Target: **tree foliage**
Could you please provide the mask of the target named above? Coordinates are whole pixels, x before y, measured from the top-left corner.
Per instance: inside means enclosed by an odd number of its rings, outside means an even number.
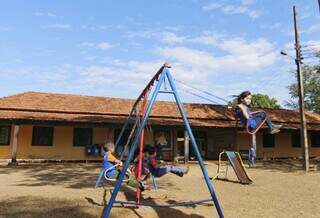
[[[316,64],[312,66],[308,65],[304,65],[302,68],[303,81],[304,89],[304,98],[306,111],[307,110],[315,112],[320,113],[320,64]],[[292,108],[297,109],[298,107],[298,88],[297,81],[289,86],[288,87],[291,96],[291,100],[287,102],[287,104],[286,105]],[[319,53],[318,56],[320,58]],[[294,72],[295,74],[296,76],[296,72]]]
[[[262,108],[279,109],[280,107],[280,106],[275,98],[264,94],[253,94],[252,97],[252,104],[251,102],[252,107],[258,108]]]
[[[257,93],[259,94],[254,94],[252,95],[252,99],[251,106],[255,108],[264,108],[275,109],[279,109],[280,107],[277,100],[273,97],[271,97],[267,95]],[[236,106],[237,104],[237,98],[230,103],[232,106]]]

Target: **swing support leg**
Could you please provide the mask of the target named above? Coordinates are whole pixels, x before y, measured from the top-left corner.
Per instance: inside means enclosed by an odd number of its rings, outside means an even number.
[[[143,153],[144,137],[144,132],[145,134],[144,127],[140,136],[139,150],[138,167],[137,177],[136,179],[140,180],[142,172],[142,160]],[[145,116],[146,108],[147,106],[148,92],[144,94],[142,106],[141,116],[142,120]],[[136,194],[136,202],[138,206],[140,203],[141,193],[140,189],[137,189]]]
[[[217,197],[211,182],[204,164],[200,153],[195,139],[188,121],[186,115],[179,97],[177,94],[177,90],[173,81],[173,79],[170,74],[171,73],[167,73],[168,80],[174,95],[174,97],[177,103],[179,110],[184,122],[184,124],[190,138],[193,149],[196,155],[198,161],[200,165],[201,170],[203,174],[208,188],[210,192],[211,196],[216,208],[218,214],[220,218],[223,218],[224,216]]]
[[[132,146],[129,153],[128,158],[127,158],[123,167],[116,183],[113,191],[107,206],[104,209],[102,215],[103,218],[108,218],[110,214],[111,210],[116,198],[117,194],[119,191],[122,182],[126,172],[129,166],[134,154],[135,149],[136,150],[140,136],[147,122],[148,118],[157,96],[166,74],[162,73],[160,77],[156,87],[149,104],[144,118],[138,130],[137,136],[135,138]]]
[[[108,218],[110,214],[112,207],[115,202],[116,197],[119,190],[124,177],[125,173],[128,168],[138,144],[138,142],[145,126],[146,126],[147,120],[150,114],[155,101],[159,92],[160,88],[164,81],[164,78],[167,77],[173,93],[175,99],[181,115],[183,119],[184,124],[189,136],[195,153],[208,188],[215,206],[218,214],[220,218],[224,218],[219,202],[212,185],[200,153],[190,126],[185,113],[174,83],[172,78],[167,68],[163,68],[163,69],[156,87],[152,95],[150,102],[148,106],[144,117],[142,123],[139,128],[136,136],[130,150],[129,155],[125,163],[117,181],[107,206],[104,208],[102,216],[104,218]]]

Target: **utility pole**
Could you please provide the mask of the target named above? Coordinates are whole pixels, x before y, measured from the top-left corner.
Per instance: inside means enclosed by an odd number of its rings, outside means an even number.
[[[298,29],[297,24],[297,17],[296,6],[293,6],[294,23],[295,43],[296,57],[295,61],[297,66],[297,71],[298,89],[299,99],[300,119],[301,124],[300,131],[301,145],[303,145],[304,162],[305,170],[307,173],[309,170],[309,154],[308,145],[307,128],[305,115],[304,98],[304,97],[303,76],[301,72],[301,65],[302,61],[301,54],[301,45],[300,45]]]

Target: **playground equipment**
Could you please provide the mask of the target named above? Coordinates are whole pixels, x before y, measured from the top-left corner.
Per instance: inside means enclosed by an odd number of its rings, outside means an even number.
[[[142,92],[134,104],[116,142],[116,149],[121,139],[121,138],[132,119],[137,113],[139,103],[142,101],[140,117],[141,117],[141,121],[139,122],[138,129],[136,130],[134,139],[131,145],[130,150],[120,174],[108,203],[104,208],[102,216],[104,218],[108,218],[111,212],[113,205],[116,203],[123,205],[132,205],[154,207],[166,207],[185,206],[204,203],[205,202],[213,202],[219,217],[224,217],[217,197],[209,177],[201,156],[183,107],[173,79],[170,73],[168,64],[164,64],[151,80]],[[209,191],[212,199],[210,199],[188,202],[182,202],[170,205],[148,205],[140,203],[140,198],[138,198],[139,192],[137,192],[137,202],[130,202],[116,201],[116,198],[124,178],[126,172],[134,155],[134,154],[139,142],[139,158],[138,162],[139,170],[142,171],[142,164],[143,136],[146,125],[153,106],[159,93],[172,94],[174,97],[189,136],[195,153]],[[160,90],[166,78],[169,83],[170,88],[171,86],[171,91],[160,91]],[[148,95],[153,86],[157,82],[152,94],[150,101],[148,101]]]
[[[267,116],[262,120],[258,123],[257,122],[256,128],[250,131],[249,126],[249,122],[243,118],[242,118],[243,116],[240,108],[238,107],[236,107],[235,112],[235,116],[237,120],[236,123],[237,126],[240,119],[240,123],[245,126],[247,133],[252,134],[250,135],[255,135],[264,124],[266,122],[267,118]],[[254,111],[256,112],[252,112],[252,115],[254,115],[265,111]]]
[[[95,188],[98,188],[102,182],[103,179],[107,180],[105,181],[115,182],[118,180],[114,178],[109,178],[107,175],[108,172],[115,168],[119,167],[121,165],[117,164],[105,170],[103,169],[100,170],[100,173],[96,181]],[[150,175],[152,182],[153,188],[155,190],[159,189],[158,188],[158,185],[155,177],[151,174]],[[124,179],[123,182],[128,182],[131,175],[133,171],[128,169],[126,173],[126,175],[128,179]],[[146,180],[149,175],[146,175]],[[143,180],[145,180],[144,178]]]
[[[228,180],[228,171],[229,165],[231,165],[240,183],[245,184],[250,184],[253,182],[251,178],[249,176],[244,166],[240,155],[238,152],[230,151],[224,151],[219,154],[219,162],[217,172],[217,176],[216,174],[215,179]],[[227,159],[227,163],[225,165],[225,170],[222,170],[223,163],[222,162],[222,157],[224,154]],[[222,175],[224,172],[224,177],[220,177],[221,173]]]
[[[95,187],[95,188],[99,187],[100,183],[101,183],[102,179],[103,178],[108,181],[114,182],[117,180],[114,178],[109,178],[106,174],[115,168],[117,168],[121,165],[119,164],[115,164],[115,165],[105,170],[101,169],[100,172],[100,173],[96,182]],[[128,178],[132,175],[131,174],[130,170],[127,170],[126,175]],[[129,179],[124,179],[123,182],[128,182]]]
[[[246,132],[251,135],[251,143],[254,149],[254,151],[258,151],[257,150],[256,133],[260,130],[265,123],[267,119],[267,116],[258,123],[257,124],[255,129],[252,129],[250,132],[249,124],[248,120],[245,119],[240,108],[238,107],[235,108],[236,127],[236,136],[237,134],[239,120],[241,124],[245,126]],[[255,111],[257,112],[252,112],[252,115],[254,115],[265,111]],[[236,143],[237,145],[237,141],[236,139]]]

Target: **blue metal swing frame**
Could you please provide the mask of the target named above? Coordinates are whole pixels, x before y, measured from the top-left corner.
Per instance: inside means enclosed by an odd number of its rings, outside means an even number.
[[[109,218],[114,203],[117,203],[116,198],[120,188],[125,175],[125,173],[129,166],[139,142],[140,136],[147,123],[148,119],[157,97],[159,93],[161,93],[160,89],[166,77],[171,88],[172,92],[167,92],[165,93],[173,94],[180,113],[182,117],[184,124],[190,138],[196,157],[198,161],[213,202],[215,206],[217,212],[220,218],[223,218],[224,216],[217,197],[212,184],[209,177],[200,153],[195,139],[179,96],[173,79],[169,71],[167,63],[159,69],[157,73],[152,79],[143,91],[139,97],[134,105],[124,126],[118,138],[116,144],[116,148],[123,134],[129,123],[132,115],[136,107],[144,93],[150,90],[154,82],[158,79],[158,82],[152,94],[151,98],[144,117],[139,127],[136,135],[133,142],[128,156],[124,164],[121,172],[116,183],[113,191],[108,203],[104,208],[102,215],[103,218]]]

